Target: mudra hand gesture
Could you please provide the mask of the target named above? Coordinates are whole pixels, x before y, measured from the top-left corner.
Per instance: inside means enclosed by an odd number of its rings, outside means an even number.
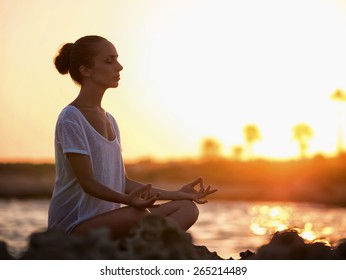
[[[190,183],[185,185],[178,190],[178,193],[179,199],[185,199],[192,200],[197,203],[199,204],[203,204],[209,202],[206,200],[201,200],[205,197],[217,191],[217,189],[213,189],[210,185],[206,188],[205,188],[203,180],[204,179],[200,177]],[[199,185],[199,190],[195,190],[195,186]]]
[[[154,204],[159,197],[159,192],[154,195],[151,194],[151,189],[152,185],[150,183],[139,188],[132,191],[127,195],[127,199],[126,204],[133,207],[140,208],[156,207],[159,205],[154,205]]]

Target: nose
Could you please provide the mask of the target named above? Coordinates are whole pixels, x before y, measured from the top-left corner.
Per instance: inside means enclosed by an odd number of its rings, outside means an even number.
[[[117,61],[116,67],[116,71],[120,72],[121,71],[123,70],[123,66]]]

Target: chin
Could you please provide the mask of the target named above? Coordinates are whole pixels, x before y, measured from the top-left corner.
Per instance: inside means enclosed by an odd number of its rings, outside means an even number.
[[[117,83],[114,83],[109,86],[109,88],[117,88],[119,85],[118,81]]]

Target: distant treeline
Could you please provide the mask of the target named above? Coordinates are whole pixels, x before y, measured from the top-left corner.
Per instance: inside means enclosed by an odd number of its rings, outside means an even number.
[[[53,188],[55,177],[55,164],[41,164],[19,163],[2,163],[0,166],[0,197],[9,198],[47,197],[50,197]]]
[[[127,166],[127,173],[132,177],[145,182],[176,182],[183,183],[201,175],[205,180],[206,184],[211,184],[221,190],[213,195],[215,198],[224,199],[247,200],[273,200],[296,201],[316,202],[336,204],[346,206],[346,155],[335,158],[316,157],[313,159],[295,160],[282,162],[261,160],[251,161],[239,161],[225,160],[173,162],[162,164],[148,161]]]
[[[336,204],[346,206],[346,156],[342,155],[336,158],[315,157],[314,159],[295,160],[282,162],[262,160],[248,161],[236,161],[223,159],[213,160],[186,160],[161,163],[149,160],[126,164],[127,173],[129,177],[146,183],[150,182],[160,187],[167,188],[177,187],[192,180],[197,177],[202,176],[206,185],[211,184],[220,190],[211,197],[217,199],[240,200],[267,200],[312,202]],[[36,196],[50,197],[54,182],[55,168],[53,164],[0,164],[0,197],[20,197]]]

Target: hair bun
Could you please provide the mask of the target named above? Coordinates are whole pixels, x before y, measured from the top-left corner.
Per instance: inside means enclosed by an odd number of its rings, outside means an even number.
[[[59,49],[58,53],[55,58],[54,61],[55,66],[58,71],[62,74],[66,74],[69,72],[70,62],[70,54],[74,44],[72,43],[66,43]]]

